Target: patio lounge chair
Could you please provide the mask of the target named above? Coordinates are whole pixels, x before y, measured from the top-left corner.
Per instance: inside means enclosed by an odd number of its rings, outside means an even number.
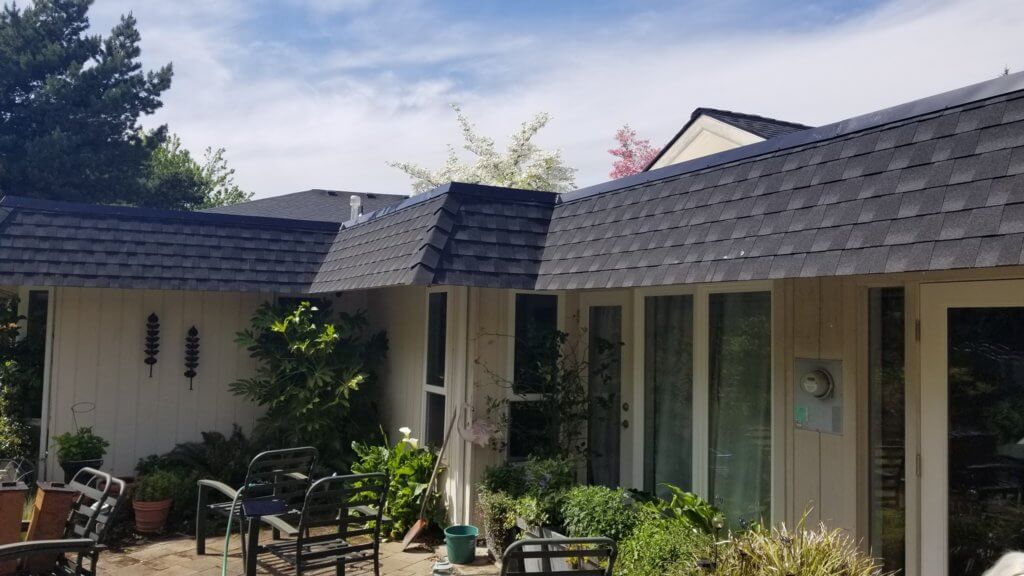
[[[309,485],[310,479],[318,454],[314,447],[300,447],[266,451],[259,454],[250,462],[243,485],[244,489],[242,498],[270,498],[283,500],[288,507],[293,509],[300,505]],[[211,511],[226,518],[231,513],[232,502],[239,491],[215,480],[201,479],[198,483],[198,492],[196,522],[196,554],[205,555],[206,521]],[[234,510],[233,519],[242,534],[242,554],[246,556],[245,523],[241,516],[241,498]],[[219,495],[218,502],[210,502],[211,493]],[[275,528],[275,537],[279,536]]]
[[[315,482],[308,491],[296,524],[288,521],[296,519],[284,516],[273,517],[268,521],[290,539],[268,544],[262,548],[294,568],[299,576],[312,569],[334,566],[338,576],[344,576],[347,564],[372,561],[375,575],[380,576],[379,548],[382,524],[390,522],[383,514],[388,488],[388,477],[381,473],[325,477]]]
[[[87,557],[92,559],[93,566],[100,547],[92,540],[88,538],[78,538],[76,539],[40,540],[0,545],[0,564],[10,561],[17,561],[19,567],[13,574],[59,575],[77,575],[86,573],[77,571],[74,567],[85,565]],[[22,562],[40,556],[47,556],[64,559],[73,558],[73,563],[59,563],[55,561],[53,566],[49,569],[28,571],[22,568]]]
[[[76,473],[68,487],[78,492],[65,525],[62,541],[75,542],[84,539],[92,543],[91,550],[57,555],[55,573],[95,576],[99,554],[105,544],[109,529],[120,510],[126,496],[125,482],[106,473],[92,468],[83,468]]]
[[[501,576],[520,576],[530,574],[562,574],[569,573],[582,576],[612,576],[617,550],[615,542],[609,538],[599,537],[597,538],[559,538],[525,539],[514,542],[505,550],[502,560]],[[528,564],[537,564],[539,568],[528,566],[527,560],[533,560]],[[607,560],[607,564],[601,567],[601,562]]]

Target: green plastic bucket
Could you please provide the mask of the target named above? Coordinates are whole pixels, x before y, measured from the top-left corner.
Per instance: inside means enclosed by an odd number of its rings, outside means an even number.
[[[475,558],[475,552],[476,542],[479,532],[476,526],[469,525],[453,525],[444,530],[449,563],[457,564],[469,564],[473,562]]]

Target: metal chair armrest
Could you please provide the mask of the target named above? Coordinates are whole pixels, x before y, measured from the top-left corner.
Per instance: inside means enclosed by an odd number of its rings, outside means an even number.
[[[101,550],[103,547],[98,545],[90,539],[86,538],[70,539],[39,540],[0,545],[0,559],[18,558],[49,553],[82,554]]]
[[[223,483],[218,481],[206,479],[200,479],[196,482],[200,489],[212,489],[217,491],[229,499],[234,499],[238,491]]]

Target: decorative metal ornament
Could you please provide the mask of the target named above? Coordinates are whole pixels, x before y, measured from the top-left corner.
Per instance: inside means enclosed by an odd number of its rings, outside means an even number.
[[[158,317],[155,313],[151,313],[147,319],[146,326],[145,348],[144,349],[146,358],[144,360],[145,364],[149,366],[149,377],[153,377],[153,367],[157,362],[157,356],[159,352],[159,342],[160,338],[159,333],[160,326]]]
[[[194,325],[188,331],[185,341],[185,364],[186,370],[183,375],[189,379],[189,389],[193,391],[193,379],[197,374],[196,369],[199,364],[199,354],[200,340],[198,331]]]

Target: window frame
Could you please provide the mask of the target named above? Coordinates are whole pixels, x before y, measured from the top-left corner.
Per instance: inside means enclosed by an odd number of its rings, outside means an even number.
[[[511,437],[512,433],[511,422],[511,404],[521,402],[536,402],[542,400],[542,393],[519,394],[514,391],[515,367],[516,317],[516,310],[517,296],[525,294],[543,295],[556,297],[556,330],[566,332],[566,321],[565,317],[566,305],[565,291],[517,290],[511,290],[507,302],[508,315],[506,321],[507,344],[506,349],[506,362],[504,377],[508,383],[505,396],[508,402],[506,409],[506,414],[509,424],[504,453],[505,460],[511,462],[525,461],[525,457],[512,456],[511,451]]]
[[[780,456],[785,454],[786,394],[784,378],[778,371],[784,364],[780,355],[783,351],[780,288],[774,280],[718,284],[677,285],[634,289],[633,339],[636,344],[633,355],[633,405],[636,409],[635,417],[638,427],[646,423],[645,388],[645,341],[646,297],[688,295],[693,298],[693,407],[692,424],[693,430],[691,490],[706,499],[710,488],[709,452],[710,442],[710,374],[709,357],[710,351],[709,298],[711,294],[754,292],[766,292],[770,294],[771,374],[770,396],[771,410],[771,470],[771,521],[785,519],[785,463]],[[646,458],[644,433],[633,434],[633,453]],[[643,486],[643,466],[633,465],[633,486]]]
[[[453,372],[453,321],[453,291],[446,287],[430,287],[424,293],[424,330],[422,370],[420,400],[420,432],[419,437],[423,445],[428,445],[428,428],[429,394],[441,395],[444,399],[444,411],[442,428],[446,430],[446,426],[451,410],[448,391],[451,383]],[[428,385],[429,367],[430,309],[431,294],[445,293],[445,323],[444,346],[444,386]]]

